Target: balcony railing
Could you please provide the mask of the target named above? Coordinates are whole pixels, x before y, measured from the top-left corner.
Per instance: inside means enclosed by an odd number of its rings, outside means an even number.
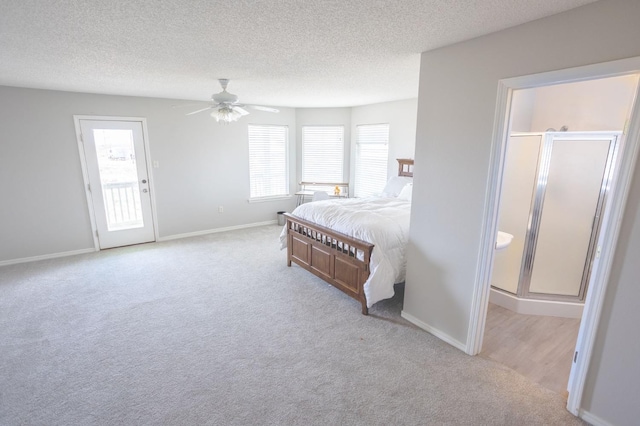
[[[107,219],[108,230],[111,231],[142,227],[143,221],[139,186],[137,182],[122,182],[120,183],[106,183],[102,185],[103,195]]]

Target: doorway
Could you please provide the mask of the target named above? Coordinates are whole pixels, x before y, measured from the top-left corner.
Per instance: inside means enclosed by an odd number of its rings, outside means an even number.
[[[511,131],[507,139],[498,216],[498,230],[513,235],[512,244],[494,253],[491,294],[482,354],[512,368],[537,383],[560,394],[565,394],[576,342],[602,215],[605,208],[610,184],[616,169],[616,155],[638,86],[638,75],[631,75],[526,89],[514,90],[510,114]]]
[[[506,145],[509,134],[514,130],[510,115],[513,93],[519,89],[535,88],[571,82],[581,82],[640,73],[640,57],[501,80],[499,81],[494,128],[494,134],[487,190],[487,202],[484,214],[484,224],[481,254],[472,305],[471,320],[468,334],[467,353],[474,356],[481,351],[489,302],[491,276],[498,229],[498,211],[503,174]],[[617,172],[613,178],[609,190],[609,198],[603,214],[600,234],[596,243],[596,251],[591,268],[588,289],[574,353],[572,358],[568,389],[567,409],[574,415],[578,415],[596,334],[609,276],[613,264],[614,250],[620,233],[620,225],[640,147],[640,101],[635,90],[631,118],[624,127],[618,158]]]
[[[80,155],[83,166],[89,208],[94,229],[94,240],[97,248],[103,249],[156,241],[156,230],[147,159],[148,149],[143,119],[134,120],[92,117],[75,117],[78,131]]]

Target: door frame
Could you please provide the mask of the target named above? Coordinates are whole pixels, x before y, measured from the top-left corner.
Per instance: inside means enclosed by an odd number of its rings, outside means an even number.
[[[466,349],[467,354],[476,355],[481,351],[488,305],[501,189],[513,90],[531,88],[640,73],[640,56],[620,60],[500,80],[498,86],[488,180],[485,190],[485,202],[481,243],[475,279]],[[597,244],[599,254],[594,261],[578,337],[568,387],[567,410],[577,416],[582,412],[580,406],[593,350],[623,216],[640,147],[640,84],[636,91],[629,122],[624,131],[619,153],[618,169],[613,179],[609,200],[603,216],[602,225]]]
[[[100,251],[95,214],[89,183],[89,174],[86,159],[80,124],[80,120],[105,121],[124,121],[137,122],[141,123],[142,128],[143,142],[150,194],[151,212],[153,223],[153,229],[155,241],[159,240],[158,222],[157,220],[154,181],[152,170],[152,163],[149,146],[149,141],[146,118],[142,117],[97,116],[89,115],[73,115],[74,122],[83,178],[85,192],[91,227],[91,231],[94,244],[94,251]]]

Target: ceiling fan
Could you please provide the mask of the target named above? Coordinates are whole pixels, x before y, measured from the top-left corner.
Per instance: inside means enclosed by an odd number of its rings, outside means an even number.
[[[249,108],[269,112],[278,113],[279,109],[264,106],[244,104],[238,103],[238,96],[227,92],[227,86],[229,82],[229,79],[218,79],[223,90],[219,93],[212,95],[213,104],[205,108],[188,113],[185,115],[191,115],[210,110],[214,110],[210,113],[218,122],[227,123],[237,121],[240,117],[250,114],[245,108]]]

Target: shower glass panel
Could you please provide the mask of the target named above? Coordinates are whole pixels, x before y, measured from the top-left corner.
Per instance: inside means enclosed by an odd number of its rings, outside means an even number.
[[[498,229],[514,235],[514,239],[507,249],[495,253],[494,264],[492,276],[492,286],[517,295],[521,271],[521,266],[524,250],[532,201],[537,180],[537,174],[538,162],[542,140],[542,134],[525,134],[523,135],[512,135],[507,146],[503,181]]]
[[[515,133],[511,135],[507,148],[500,204],[499,229],[515,236],[508,249],[495,252],[492,286],[519,298],[576,302],[584,301],[596,246],[601,215],[605,205],[611,177],[615,167],[617,147],[622,132],[584,132]]]
[[[533,293],[579,297],[589,260],[588,252],[594,229],[598,225],[597,211],[612,141],[608,138],[601,140],[587,140],[554,138],[551,153],[535,248],[535,253],[528,293]]]

